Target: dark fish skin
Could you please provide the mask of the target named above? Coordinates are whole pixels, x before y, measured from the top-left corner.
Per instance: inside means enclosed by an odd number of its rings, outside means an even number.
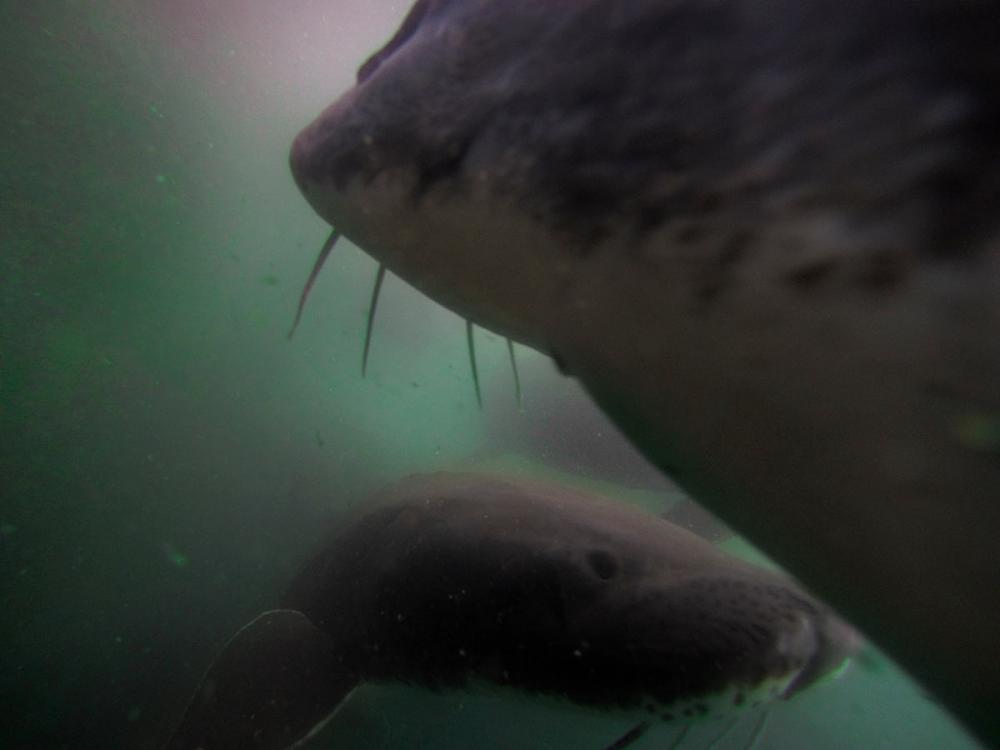
[[[440,473],[408,477],[375,496],[339,525],[293,581],[279,609],[263,613],[235,634],[210,666],[165,750],[243,750],[286,750],[316,732],[357,685],[366,682],[401,682],[429,689],[473,689],[488,684],[530,695],[546,695],[599,711],[624,711],[640,716],[643,728],[656,719],[685,721],[705,714],[735,712],[748,701],[791,696],[831,671],[853,653],[859,642],[854,630],[784,577],[724,554],[708,542],[664,520],[624,505],[558,485],[492,475]]]
[[[395,39],[364,66],[362,80],[300,133],[291,152],[296,183],[319,214],[394,272],[467,319],[547,352],[581,383],[642,451],[731,526],[755,542],[889,651],[987,743],[1000,746],[1000,648],[996,635],[1000,609],[1000,275],[1000,5],[982,1],[844,2],[826,0],[423,0]]]
[[[792,692],[806,687],[841,661],[857,644],[852,630],[782,577],[725,555],[708,542],[662,519],[561,486],[506,477],[441,473],[408,478],[368,504],[358,517],[336,532],[294,582],[281,606],[301,611],[342,648],[353,671],[366,680],[399,680],[431,688],[462,687],[478,679],[532,694],[560,695],[585,706],[641,709],[645,698],[664,706],[738,685],[748,690],[761,681],[800,671]]]

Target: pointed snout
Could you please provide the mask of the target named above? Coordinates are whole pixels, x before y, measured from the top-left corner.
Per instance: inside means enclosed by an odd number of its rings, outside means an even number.
[[[297,134],[292,144],[289,155],[289,166],[296,184],[304,196],[308,198],[310,193],[320,183],[317,162],[317,145],[314,133],[314,124],[311,124]]]
[[[291,172],[296,183],[300,190],[304,191],[304,184],[306,180],[308,162],[310,153],[308,139],[306,129],[297,134],[292,144],[289,155],[289,164]]]
[[[295,182],[303,196],[318,215],[332,225],[338,226],[341,218],[338,214],[338,198],[340,191],[338,187],[338,167],[343,161],[345,139],[341,129],[335,128],[328,110],[302,130],[294,139],[289,154],[289,166]]]

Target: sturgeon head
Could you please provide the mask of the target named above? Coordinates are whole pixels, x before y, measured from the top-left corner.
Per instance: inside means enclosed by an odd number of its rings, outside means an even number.
[[[418,0],[397,35],[359,70],[358,82],[299,135],[290,154],[296,182],[317,212],[382,263],[439,302],[477,323],[548,352],[580,381],[645,454],[883,645],[985,738],[1000,743],[1000,715],[989,709],[1000,690],[996,625],[1000,617],[1000,290],[1000,56],[1000,8],[985,2],[842,3],[831,0]]]

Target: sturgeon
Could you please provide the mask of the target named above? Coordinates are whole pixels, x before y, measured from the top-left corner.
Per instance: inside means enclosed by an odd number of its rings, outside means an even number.
[[[356,687],[363,683],[400,682],[431,690],[473,690],[488,687],[551,698],[569,705],[634,718],[635,727],[607,748],[621,749],[638,739],[654,721],[689,722],[794,695],[836,669],[860,645],[855,631],[781,575],[726,555],[710,543],[662,519],[629,506],[558,485],[489,475],[440,473],[407,477],[362,505],[351,520],[340,525],[293,581],[280,609],[262,613],[231,639],[206,672],[166,750],[285,750],[314,737]]]
[[[840,0],[417,0],[396,35],[363,65],[354,85],[296,137],[290,163],[299,188],[318,214],[395,273],[464,318],[548,353],[573,376],[650,459],[883,646],[987,742],[1000,747],[1000,640],[1000,199],[1000,4],[982,1],[844,2]]]

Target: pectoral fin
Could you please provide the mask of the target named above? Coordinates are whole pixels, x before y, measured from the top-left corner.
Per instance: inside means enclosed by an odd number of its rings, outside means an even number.
[[[300,612],[293,610],[276,610],[263,613],[239,631],[217,656],[202,679],[177,728],[164,750],[277,750],[291,748],[320,729],[358,682],[356,676],[344,667],[332,640]]]

